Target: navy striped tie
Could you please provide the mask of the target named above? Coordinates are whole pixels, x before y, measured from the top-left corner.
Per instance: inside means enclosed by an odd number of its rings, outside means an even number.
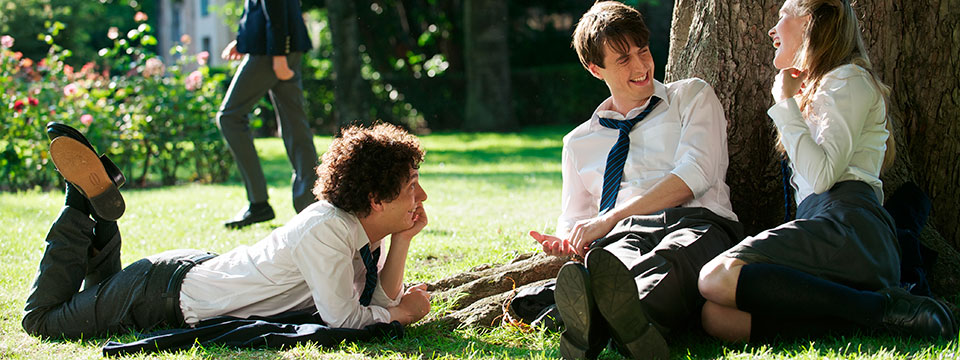
[[[378,276],[377,267],[380,256],[380,249],[379,247],[371,253],[369,244],[365,244],[360,250],[360,254],[366,269],[366,279],[364,288],[359,299],[360,304],[364,306],[369,306],[375,289],[377,284]]]
[[[602,194],[600,204],[599,213],[602,214],[615,206],[621,183],[625,161],[629,150],[630,141],[629,134],[632,128],[649,114],[655,107],[659,103],[660,99],[656,97],[651,97],[649,104],[640,114],[633,118],[628,120],[617,120],[605,118],[599,118],[599,123],[605,127],[619,130],[619,135],[616,142],[608,153],[603,180]]]

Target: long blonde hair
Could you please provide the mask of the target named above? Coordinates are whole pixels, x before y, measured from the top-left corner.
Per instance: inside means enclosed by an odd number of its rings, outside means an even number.
[[[806,109],[824,76],[833,69],[846,64],[854,64],[864,69],[870,74],[874,84],[879,90],[887,107],[885,126],[889,134],[886,144],[886,149],[881,170],[887,170],[895,160],[895,141],[889,109],[889,96],[891,89],[878,78],[867,55],[856,15],[849,0],[786,0],[784,10],[798,16],[811,15],[810,20],[805,26],[802,43],[794,63],[806,73],[806,85],[802,91],[799,104],[801,109]],[[782,150],[782,145],[777,146]]]

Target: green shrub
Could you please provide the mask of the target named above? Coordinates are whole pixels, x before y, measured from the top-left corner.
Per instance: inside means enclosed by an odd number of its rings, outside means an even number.
[[[122,169],[130,182],[140,185],[156,181],[169,185],[180,180],[214,182],[226,180],[230,166],[230,156],[214,121],[217,108],[222,99],[221,85],[226,74],[212,74],[206,64],[207,53],[193,55],[185,54],[180,44],[170,50],[177,59],[174,64],[164,65],[156,55],[146,49],[156,43],[149,25],[142,21],[136,28],[123,33],[112,27],[107,35],[113,42],[113,48],[100,49],[98,62],[89,62],[78,71],[63,62],[72,52],[53,43],[52,38],[65,27],[59,22],[47,22],[49,50],[46,57],[36,62],[13,51],[13,38],[5,35],[0,50],[0,119],[0,191],[61,185],[61,181],[50,161],[44,125],[52,120],[79,128],[100,152],[108,154]]]

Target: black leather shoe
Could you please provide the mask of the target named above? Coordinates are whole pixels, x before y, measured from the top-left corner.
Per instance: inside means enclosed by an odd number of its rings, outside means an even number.
[[[914,295],[901,288],[888,288],[878,292],[884,296],[884,311],[882,321],[882,325],[888,330],[898,334],[916,337],[933,339],[940,338],[951,339],[957,336],[952,315],[942,304],[932,298]]]
[[[50,151],[51,157],[57,169],[65,179],[76,187],[89,201],[94,216],[114,222],[121,217],[125,210],[125,204],[118,188],[123,182],[123,176],[112,162],[105,157],[98,157],[89,142],[78,131],[62,124],[52,123],[48,125],[48,134],[51,138]],[[120,179],[119,185],[115,179]]]
[[[236,229],[242,228],[257,223],[275,219],[275,214],[272,208],[268,203],[264,202],[265,203],[252,203],[238,213],[235,217],[224,224],[227,228]]]
[[[635,359],[652,359],[665,360],[669,359],[669,349],[663,336],[645,313],[639,299],[639,295],[634,277],[623,263],[610,252],[602,248],[595,248],[588,253],[586,260],[595,301],[600,312],[608,324],[611,336],[618,350],[628,357]]]
[[[595,359],[606,346],[609,341],[609,335],[604,321],[598,310],[593,297],[588,271],[582,264],[575,262],[568,262],[560,270],[557,276],[557,282],[554,294],[555,301],[565,328],[560,340],[560,351],[564,359]]]
[[[90,142],[77,130],[65,124],[54,122],[49,122],[46,127],[48,138],[52,141],[59,137],[64,136],[76,140],[87,147],[96,154],[96,151]],[[107,173],[117,188],[122,187],[125,183],[125,177],[117,166],[105,155],[100,155],[99,158]]]

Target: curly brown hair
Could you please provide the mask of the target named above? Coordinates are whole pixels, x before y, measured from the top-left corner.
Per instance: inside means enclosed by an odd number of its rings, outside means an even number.
[[[312,191],[320,199],[325,199],[337,207],[361,217],[367,216],[371,209],[371,198],[375,201],[391,201],[399,196],[402,187],[410,178],[410,169],[417,169],[422,161],[425,153],[417,137],[395,125],[380,123],[370,127],[352,126],[343,130],[340,136],[333,141],[329,148],[321,157],[321,164],[317,169],[318,179]]]

